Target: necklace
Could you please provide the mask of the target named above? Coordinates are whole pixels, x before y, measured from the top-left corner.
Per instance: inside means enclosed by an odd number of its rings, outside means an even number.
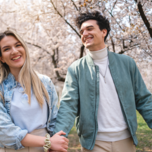
[[[101,76],[102,75],[104,79],[105,84],[106,82],[106,78],[105,77],[107,72],[108,62],[108,58],[107,61],[105,73],[103,76],[102,74],[101,72]]]

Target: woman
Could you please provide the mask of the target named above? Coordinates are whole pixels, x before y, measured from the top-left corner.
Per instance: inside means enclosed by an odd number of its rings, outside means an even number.
[[[1,94],[0,103],[0,152],[14,152],[18,149],[18,152],[31,152],[56,151],[61,151],[66,152],[68,147],[68,139],[60,135],[66,135],[62,130],[53,136],[52,135],[55,125],[56,117],[58,109],[57,108],[57,95],[54,87],[50,79],[46,76],[35,73],[30,64],[30,60],[28,50],[24,41],[13,31],[8,30],[0,34],[0,90]],[[46,136],[45,138],[46,133],[50,133]],[[48,136],[51,135],[52,137]]]

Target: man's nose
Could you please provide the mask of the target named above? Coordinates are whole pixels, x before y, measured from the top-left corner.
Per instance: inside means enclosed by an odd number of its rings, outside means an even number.
[[[84,37],[86,35],[88,35],[88,34],[87,30],[84,30],[83,33]]]

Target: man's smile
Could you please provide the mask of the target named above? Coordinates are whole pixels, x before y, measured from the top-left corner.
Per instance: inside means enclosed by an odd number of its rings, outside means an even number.
[[[84,42],[86,42],[86,43],[93,39],[93,37],[94,36],[90,35],[84,38]]]

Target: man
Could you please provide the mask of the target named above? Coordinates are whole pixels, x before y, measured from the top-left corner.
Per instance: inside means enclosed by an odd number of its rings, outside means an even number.
[[[145,120],[150,128],[152,128],[152,95],[147,89],[136,65],[133,59],[125,55],[121,55],[108,51],[105,44],[105,41],[109,33],[110,29],[109,21],[97,11],[90,13],[83,13],[75,20],[80,29],[81,39],[84,45],[89,51],[88,55],[74,62],[68,69],[67,75],[62,95],[60,108],[58,113],[55,132],[62,130],[68,134],[73,126],[76,117],[76,123],[78,135],[82,146],[82,151],[87,152],[135,152],[135,146],[138,143],[136,135],[137,124],[136,109],[138,110]]]

